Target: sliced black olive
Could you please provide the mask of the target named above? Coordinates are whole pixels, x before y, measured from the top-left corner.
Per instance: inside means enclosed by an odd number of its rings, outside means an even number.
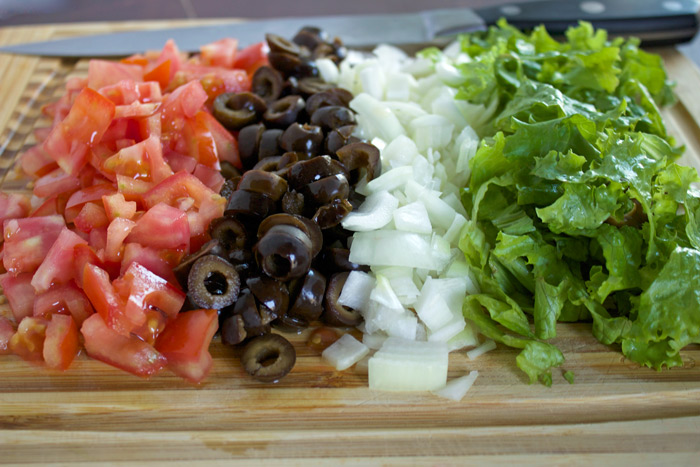
[[[314,76],[308,76],[299,80],[298,88],[301,95],[305,97],[309,97],[314,94],[334,88],[335,85],[326,82],[321,79]]]
[[[298,44],[290,41],[283,37],[276,34],[269,33],[264,36],[271,52],[278,52],[285,53],[293,55],[299,55],[301,51]]]
[[[299,95],[298,84],[298,79],[294,76],[289,76],[283,83],[281,96],[294,95]]]
[[[305,101],[301,96],[295,95],[289,95],[271,103],[263,115],[266,124],[272,127],[281,128],[285,128],[297,121],[300,113],[305,107]]]
[[[381,162],[379,150],[374,145],[363,142],[355,142],[347,145],[337,150],[336,154],[340,160],[350,173],[349,181],[353,185],[358,182],[364,171],[368,181],[373,179],[375,175],[378,175],[381,169]]]
[[[235,190],[238,182],[230,179],[226,179],[219,192],[220,195],[227,199],[227,202],[230,198],[230,197]]]
[[[338,326],[356,326],[362,321],[362,317],[358,311],[344,306],[338,303],[338,299],[349,274],[349,272],[343,272],[332,275],[327,287],[324,300],[324,309],[323,320],[328,324]]]
[[[326,279],[324,275],[311,268],[305,277],[301,288],[293,304],[289,310],[288,315],[296,317],[300,317],[309,322],[317,320],[321,315],[323,311],[323,301],[326,288]]]
[[[311,219],[318,224],[320,228],[324,230],[338,226],[344,217],[353,210],[353,207],[347,199],[334,199],[328,204],[319,207],[313,215]]]
[[[266,276],[250,277],[246,282],[246,284],[259,303],[264,306],[278,317],[284,315],[287,311],[289,307],[289,292],[284,283]]]
[[[221,168],[220,170],[221,174],[226,180],[231,178],[240,176],[241,174],[240,172],[234,165],[227,161],[221,161],[220,164]]]
[[[249,92],[242,92],[240,93],[225,93],[221,94],[215,98],[213,106],[213,116],[229,130],[239,130],[246,126],[259,120],[267,108],[265,101],[257,95]]]
[[[287,169],[300,160],[305,160],[306,156],[305,154],[297,152],[285,152],[280,158],[278,162],[277,168],[278,170]]]
[[[257,302],[252,294],[249,290],[244,290],[236,302],[232,314],[241,316],[243,320],[245,329],[247,336],[256,336],[265,334],[270,331],[270,327],[265,322],[264,324],[259,311]]]
[[[283,151],[280,150],[280,140],[283,130],[279,129],[268,129],[263,132],[258,151],[258,160],[260,161],[268,157],[279,156]]]
[[[295,44],[308,48],[309,50],[313,50],[320,44],[324,43],[327,38],[322,32],[319,28],[311,27],[305,27],[300,30],[294,37],[292,40]]]
[[[283,337],[277,334],[268,334],[251,339],[246,345],[242,351],[241,361],[245,371],[256,379],[263,382],[273,382],[282,378],[288,374],[294,366],[296,359],[295,349],[289,341]]]
[[[283,77],[278,71],[271,67],[267,66],[260,66],[255,72],[252,78],[251,91],[258,95],[264,100],[269,103],[278,99],[282,92],[283,82]]]
[[[326,43],[319,43],[316,47],[311,49],[313,51],[312,55],[313,59],[323,58],[328,57],[335,54],[335,48],[333,45]]]
[[[262,159],[253,166],[252,170],[264,171],[269,172],[273,172],[278,173],[278,168],[279,162],[282,156],[273,156]]]
[[[226,255],[229,260],[237,262],[242,262],[247,260],[249,255],[247,230],[241,221],[231,216],[225,216],[214,220],[210,224],[209,230],[212,238],[217,240],[226,252]]]
[[[318,109],[314,112],[311,118],[311,124],[320,126],[327,131],[356,123],[355,122],[355,117],[353,112],[349,108],[340,106],[326,106]]]
[[[353,135],[354,130],[355,132],[356,125],[346,125],[328,131],[325,140],[325,149],[327,154],[334,155],[342,147],[351,143],[358,142],[361,140]]]
[[[260,170],[249,170],[242,175],[237,188],[239,190],[246,190],[254,192],[262,193],[270,197],[274,201],[279,200],[287,191],[287,181],[281,177],[271,172]]]
[[[247,336],[247,332],[246,332],[243,319],[241,315],[230,315],[223,320],[220,325],[222,342],[227,345],[237,345],[244,341]]]
[[[246,190],[239,189],[232,194],[227,206],[225,214],[239,214],[261,218],[268,216],[271,212],[275,212],[276,208],[275,201],[265,194]]]
[[[348,107],[353,97],[352,93],[342,88],[334,88],[328,89],[314,94],[307,99],[306,104],[306,110],[309,115],[313,116],[317,109],[327,106],[339,106]]]
[[[314,267],[319,268],[324,273],[329,276],[335,273],[342,272],[349,272],[354,270],[365,271],[365,272],[369,271],[369,267],[365,265],[360,265],[349,261],[349,249],[345,248],[328,247],[323,249],[314,262]]]
[[[293,189],[299,190],[308,184],[333,175],[341,174],[346,175],[347,173],[345,167],[339,162],[326,155],[314,157],[305,161],[301,161],[295,164],[289,169],[288,178],[289,186]]]
[[[210,254],[197,259],[192,266],[188,276],[187,287],[190,300],[201,308],[214,309],[221,309],[235,302],[240,290],[240,277],[232,265],[227,261],[215,255]]]
[[[315,64],[304,59],[297,55],[284,52],[271,52],[267,54],[271,66],[287,77],[293,76],[298,77],[313,77],[318,76],[318,69]]]
[[[187,279],[193,265],[198,259],[211,254],[220,256],[225,254],[224,249],[215,238],[206,243],[197,251],[185,257],[173,270],[176,277],[181,286],[185,289],[187,289]]]
[[[302,215],[304,211],[305,202],[304,197],[302,194],[292,190],[284,194],[282,200],[282,209],[284,213],[295,215]]]
[[[258,237],[259,239],[266,235],[267,232],[276,226],[283,225],[291,226],[301,231],[308,238],[311,243],[312,249],[312,255],[315,257],[320,251],[323,244],[323,235],[317,224],[311,220],[301,216],[280,213],[269,216],[262,221],[258,229]]]
[[[238,138],[239,154],[244,168],[249,169],[257,163],[258,159],[258,152],[262,136],[266,128],[262,123],[245,126],[239,133]]]
[[[309,326],[309,323],[301,317],[296,317],[287,315],[283,315],[274,323],[274,327],[284,332],[291,332],[300,333]]]
[[[286,151],[302,152],[310,156],[315,156],[321,151],[324,138],[324,134],[321,128],[314,125],[293,123],[285,130],[280,140],[280,146]]]
[[[268,276],[284,281],[297,277],[301,277],[308,272],[314,255],[311,240],[303,231],[296,227],[288,225],[274,225],[258,240],[253,249],[257,263]]]
[[[328,204],[337,199],[346,199],[349,193],[349,184],[347,179],[344,174],[335,174],[310,183],[302,188],[302,192],[309,200],[309,198],[318,205],[323,205]]]

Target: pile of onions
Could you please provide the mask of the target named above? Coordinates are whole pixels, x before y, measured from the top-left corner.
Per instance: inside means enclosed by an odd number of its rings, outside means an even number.
[[[479,345],[473,326],[466,322],[461,309],[465,294],[479,292],[457,243],[468,216],[460,201],[460,188],[466,185],[469,177],[469,159],[474,156],[479,142],[478,129],[495,110],[455,99],[456,88],[462,78],[455,65],[469,58],[454,44],[445,50],[444,58],[438,63],[423,57],[410,57],[395,47],[381,45],[370,54],[350,52],[338,68],[330,61],[319,60],[318,65],[322,78],[350,91],[355,95],[349,106],[356,112],[357,136],[370,141],[380,149],[383,174],[355,189],[367,197],[359,209],[349,214],[342,222],[343,227],[354,232],[350,249],[350,261],[371,266],[370,274],[354,270],[348,277],[339,300],[342,305],[359,311],[364,318],[362,342],[344,342],[328,349],[332,362],[341,362],[345,369],[375,349],[368,362],[370,388],[386,390],[442,390],[447,382],[448,352]],[[477,376],[473,373],[448,389],[449,398],[459,399]]]

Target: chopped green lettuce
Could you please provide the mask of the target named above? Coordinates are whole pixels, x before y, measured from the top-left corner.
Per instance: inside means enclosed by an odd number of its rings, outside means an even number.
[[[471,177],[461,196],[470,217],[462,231],[459,245],[482,292],[466,297],[462,311],[487,337],[522,350],[515,361],[532,382],[552,383],[552,368],[564,363],[564,355],[547,340],[556,336],[556,322],[590,320],[593,335],[604,344],[617,345],[628,359],[658,369],[681,364],[679,351],[688,344],[700,342],[700,192],[692,184],[700,181],[696,170],[674,164],[683,151],[667,133],[658,109],[675,101],[661,58],[640,49],[637,39],[607,39],[607,33],[584,22],[567,32],[565,42],[554,41],[542,26],[526,34],[501,21],[497,27],[461,38],[461,50],[470,57],[458,66],[464,78],[456,97],[475,103],[499,102],[476,155],[470,161]],[[568,371],[564,377],[572,383],[573,375]],[[439,52],[431,50],[425,53],[428,58]]]

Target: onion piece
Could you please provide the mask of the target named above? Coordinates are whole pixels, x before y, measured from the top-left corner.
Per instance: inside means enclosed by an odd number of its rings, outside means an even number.
[[[394,230],[378,230],[367,232],[356,232],[353,237],[353,241],[350,250],[349,261],[359,264],[373,266],[402,266],[432,270],[437,270],[438,263],[435,258],[430,236]]]
[[[343,336],[327,348],[322,353],[322,357],[332,365],[339,371],[345,370],[366,356],[369,352],[369,348],[349,334],[344,334]]]
[[[353,231],[361,231],[365,232],[380,229],[389,223],[393,218],[393,214],[399,204],[398,199],[385,190],[368,196],[357,211],[353,211],[347,214],[341,222],[343,228]]]
[[[449,399],[457,402],[461,401],[471,387],[472,387],[478,376],[478,371],[475,370],[466,375],[450,380],[443,388],[433,391],[433,393],[441,397]]]
[[[420,201],[416,201],[398,208],[393,213],[394,224],[398,230],[406,231],[424,234],[428,234],[432,232],[432,225],[430,221],[429,216],[424,204]]]
[[[370,295],[375,285],[375,279],[367,273],[360,271],[351,271],[347,278],[340,295],[338,299],[338,304],[360,311],[367,309]]]
[[[415,391],[436,390],[445,386],[447,377],[448,357],[447,346],[443,343],[409,341],[390,337],[384,343],[380,349],[369,359],[368,368],[369,389],[392,391]]]
[[[366,129],[371,129],[373,134],[380,137],[386,141],[390,141],[401,135],[405,135],[406,131],[392,111],[384,104],[367,93],[359,93],[350,103],[350,108],[358,114],[358,120]]]
[[[489,339],[477,347],[467,352],[467,356],[471,361],[486,353],[497,348],[495,341]]]
[[[447,345],[450,352],[468,347],[474,347],[478,344],[478,340],[476,332],[472,326],[467,323],[464,328],[464,329],[454,336],[447,341]]]
[[[451,142],[454,125],[446,118],[440,115],[429,114],[413,119],[410,124],[414,140],[419,150],[425,150],[429,148],[441,148],[446,146]]]

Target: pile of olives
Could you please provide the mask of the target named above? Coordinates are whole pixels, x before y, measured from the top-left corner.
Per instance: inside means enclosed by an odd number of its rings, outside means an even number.
[[[222,342],[229,345],[244,345],[241,359],[245,370],[260,381],[275,381],[286,375],[295,363],[295,348],[282,336],[271,332],[273,327],[287,331],[299,331],[311,325],[356,326],[362,321],[359,313],[337,303],[349,271],[366,269],[349,261],[348,239],[352,233],[341,228],[340,221],[364,200],[353,188],[362,179],[370,180],[380,172],[379,149],[354,137],[355,115],[349,107],[351,93],[320,80],[314,60],[323,56],[337,63],[345,56],[345,49],[338,39],[331,41],[317,28],[303,28],[291,42],[272,34],[267,35],[270,65],[259,68],[253,76],[251,92],[227,93],[216,97],[213,106],[213,115],[237,137],[243,169],[242,173],[229,164],[221,168],[227,179],[220,193],[228,199],[225,215],[210,224],[211,240],[199,251],[189,256],[175,271],[193,307],[220,309],[220,329]]]

